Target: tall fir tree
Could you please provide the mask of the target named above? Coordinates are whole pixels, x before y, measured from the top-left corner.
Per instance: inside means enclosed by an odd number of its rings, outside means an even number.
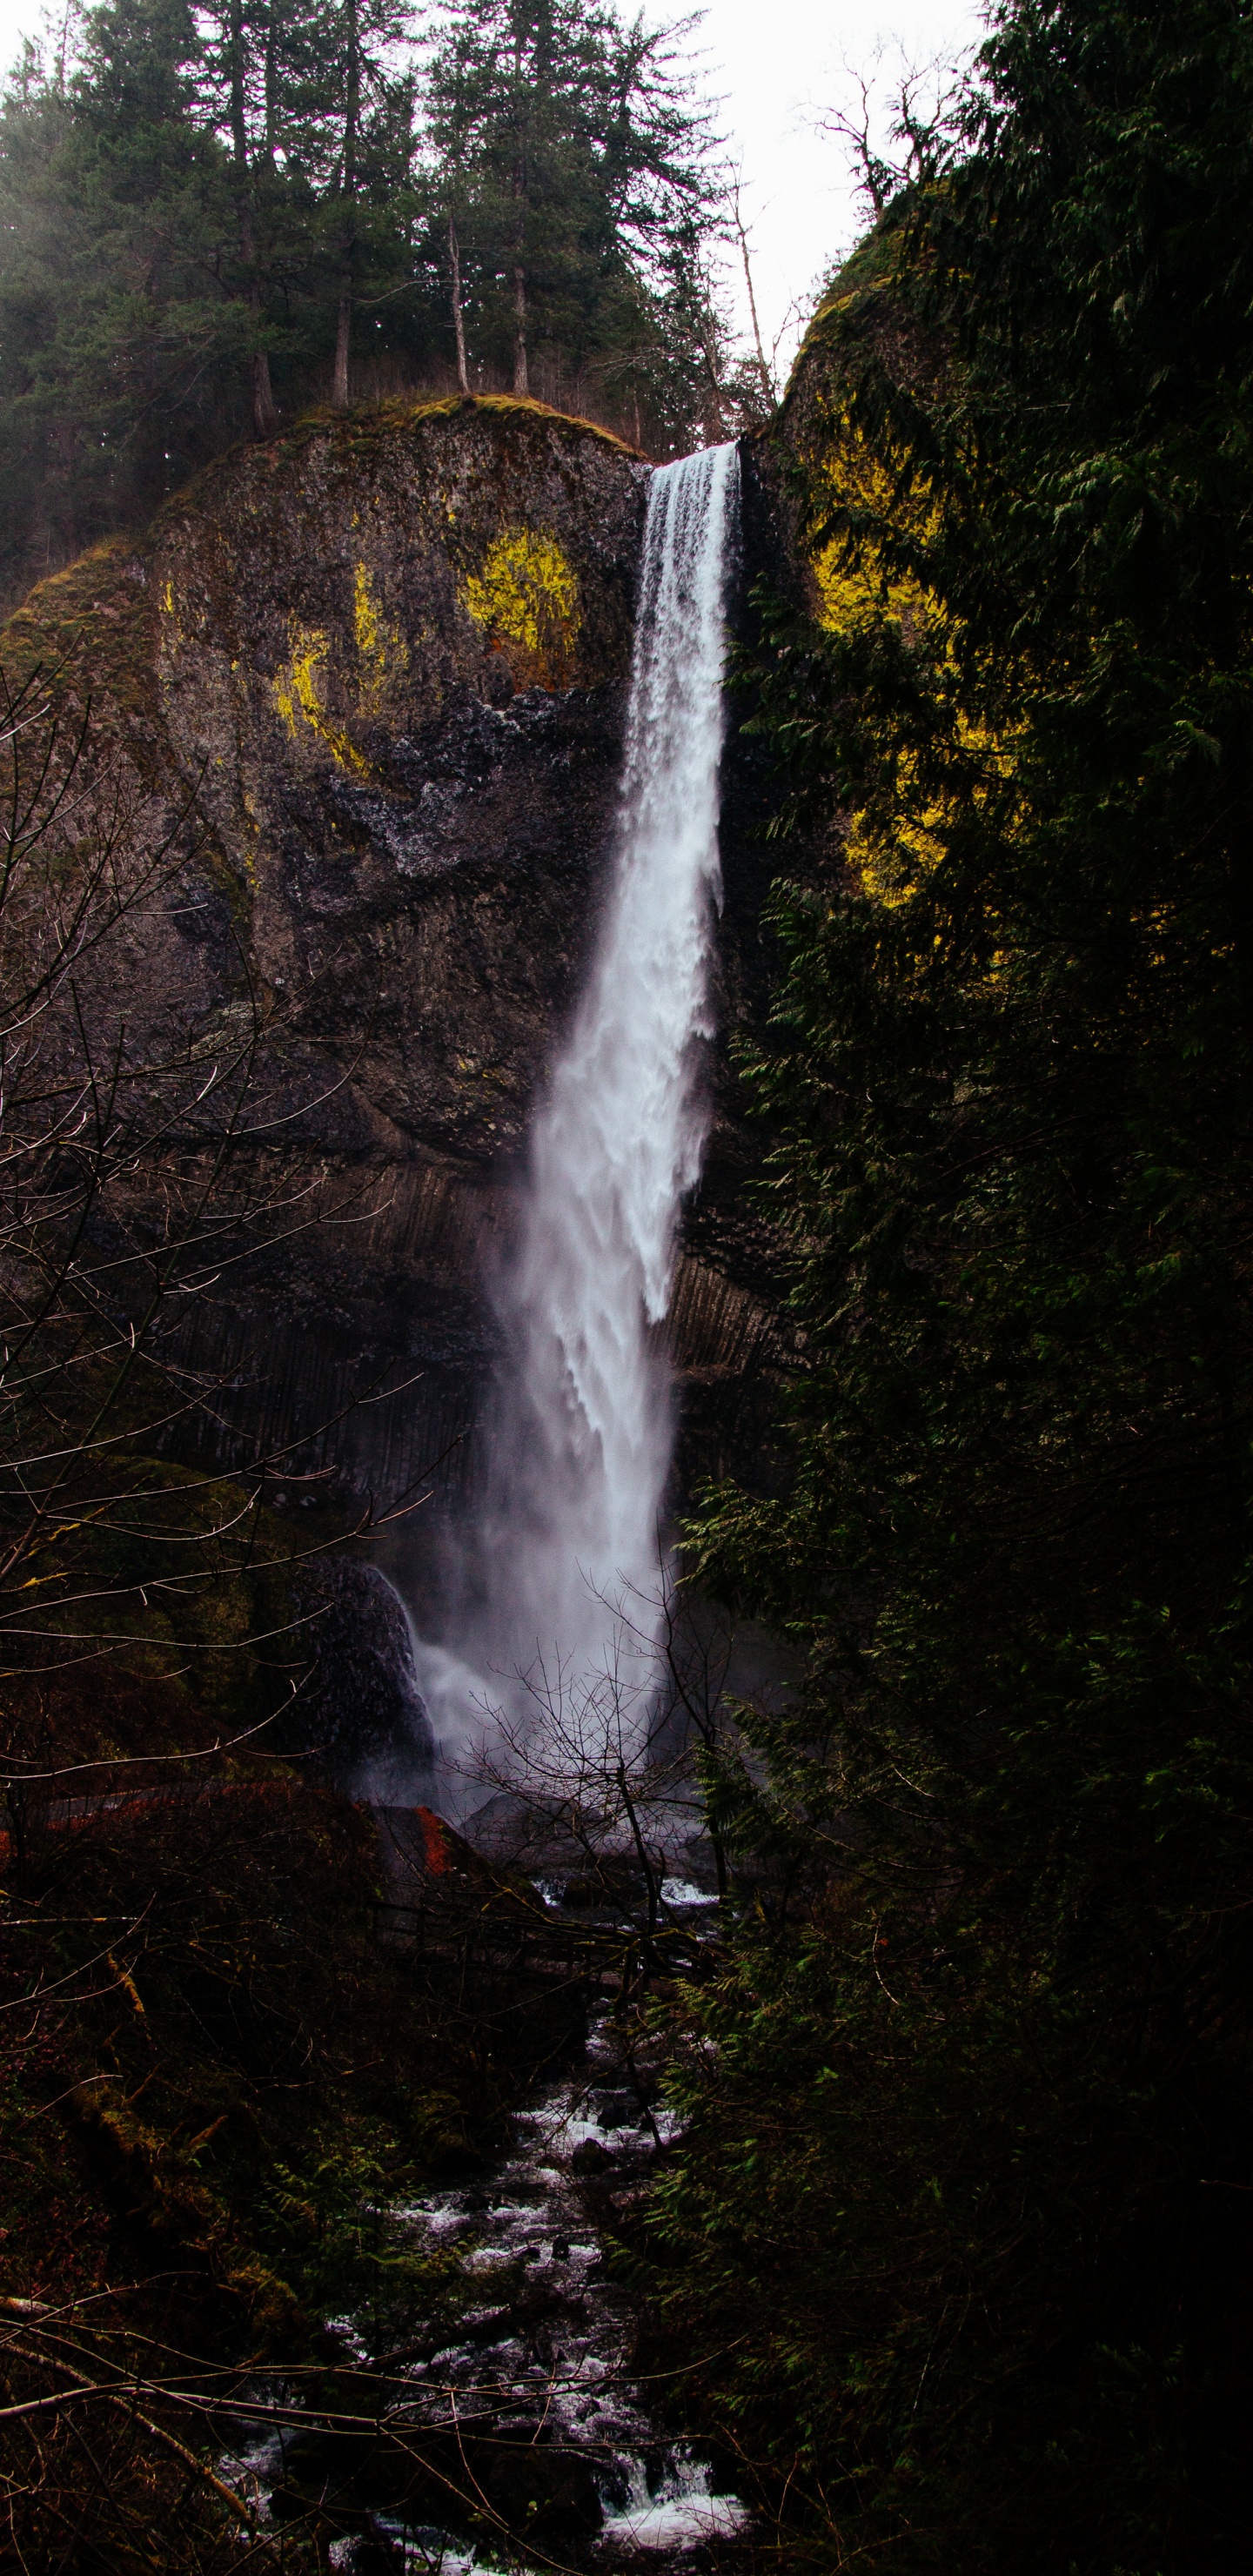
[[[46,64],[32,47],[8,92],[0,128],[0,198],[6,217],[0,252],[0,439],[14,500],[2,577],[8,590],[112,527],[133,522],[207,457],[240,434],[269,435],[281,413],[334,390],[354,292],[364,288],[384,319],[375,341],[398,348],[414,373],[438,355],[434,302],[443,285],[424,249],[414,181],[413,79],[397,55],[408,22],[391,0],[227,0],[194,14],[179,0],[109,0],[86,16],[77,69]]]
[[[337,405],[385,389],[460,381],[488,390],[503,381],[604,408],[666,452],[717,432],[720,349],[706,250],[718,210],[707,118],[695,99],[679,31],[650,33],[585,0],[471,0],[447,13],[423,74],[408,0],[101,1],[82,18],[75,58],[27,47],[0,114],[0,444],[11,502],[0,565],[7,594],[111,528],[132,523],[233,436],[269,436],[282,415],[327,395]]]
[[[975,2576],[1235,2576],[1250,2548],[1244,2452],[1253,2202],[1253,2101],[1248,2072],[1253,1151],[1249,840],[1253,681],[1253,305],[1253,24],[1241,0],[1123,9],[1110,0],[1007,0],[939,175],[896,196],[818,318],[787,413],[818,614],[763,604],[754,725],[777,759],[780,826],[808,815],[829,851],[775,894],[784,965],[768,1039],[749,1074],[773,1135],[774,1212],[787,1235],[802,1344],[785,1493],[715,1492],[691,1538],[707,1580],[792,1635],[806,1686],[710,1770],[715,1812],[752,1874],[721,1976],[685,1998],[675,2086],[691,2125],[662,2187],[655,2292],[667,2342],[701,2336],[698,2420],[725,2427],[796,2563]]]
[[[681,382],[701,344],[688,310],[700,263],[687,258],[684,297],[668,290],[687,243],[704,239],[714,223],[717,201],[710,119],[695,99],[681,47],[687,28],[657,31],[623,24],[596,0],[458,0],[446,9],[432,53],[427,93],[436,182],[446,194],[455,330],[468,331],[479,361],[507,371],[516,395],[534,391],[537,354],[550,381],[588,377],[637,404],[642,386],[654,410],[690,409],[690,389]],[[702,280],[699,323],[711,339],[717,328]]]

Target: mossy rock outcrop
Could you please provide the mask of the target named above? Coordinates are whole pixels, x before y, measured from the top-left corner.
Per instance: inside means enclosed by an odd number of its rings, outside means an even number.
[[[12,678],[40,663],[71,718],[91,699],[94,756],[149,838],[173,830],[183,864],[128,925],[126,1011],[131,1039],[232,1030],[250,988],[278,1008],[284,1186],[299,1190],[304,1168],[356,1192],[352,1221],[315,1227],[199,1303],[190,1357],[219,1381],[236,1381],[235,1414],[278,1448],[304,1424],[332,1422],[361,1385],[421,1372],[407,1401],[338,1421],[330,1452],[356,1489],[398,1492],[472,1420],[493,1334],[481,1284],[484,1241],[506,1225],[523,1136],[587,959],[612,838],[649,467],[609,434],[531,403],[457,398],[308,417],[285,436],[230,452],[164,508],[144,538],[113,541],[38,587],[0,634],[0,653]],[[741,1179],[734,1155],[702,1211],[676,1304],[677,1354],[697,1384],[741,1372],[763,1329],[760,1303],[737,1278],[721,1214]],[[728,911],[752,935],[756,899],[731,870]]]
[[[293,1034],[353,1059],[368,1021],[370,1058],[351,1077],[356,1104],[431,1146],[479,1156],[521,1129],[551,1016],[566,1004],[589,917],[589,891],[616,774],[646,471],[606,435],[522,404],[482,401],[389,406],[363,417],[311,419],[288,437],[227,455],[163,511],[144,542],[107,547],[37,590],[3,635],[5,660],[62,665],[61,688],[92,695],[98,720],[149,792],[192,809],[208,864],[197,911],[175,906],[182,936],[204,950],[235,937],[292,1014]],[[134,1000],[142,1011],[171,990],[162,940],[151,995],[136,955]]]

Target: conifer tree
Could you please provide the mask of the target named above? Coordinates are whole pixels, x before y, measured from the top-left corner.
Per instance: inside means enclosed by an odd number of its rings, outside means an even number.
[[[405,219],[413,214],[414,83],[403,54],[413,15],[405,0],[340,0],[327,31],[333,40],[326,56],[321,92],[333,149],[324,198],[336,277],[336,329],[332,400],[340,408],[349,402],[353,311],[363,272],[378,292],[396,291],[410,232]]]
[[[687,28],[647,32],[640,21],[627,28],[595,0],[458,0],[446,9],[432,56],[428,94],[436,185],[443,188],[457,259],[454,320],[471,308],[480,359],[507,363],[515,394],[532,390],[536,351],[543,350],[575,375],[590,365],[620,379],[639,375],[641,355],[656,375],[667,274],[685,237],[709,230],[716,201],[708,118],[695,102],[678,43]]]
[[[563,398],[605,405],[664,452],[718,432],[719,333],[705,250],[718,211],[708,128],[681,51],[685,29],[651,33],[586,0],[460,0],[446,14],[423,73],[405,0],[97,0],[82,21],[76,60],[28,46],[0,111],[0,449],[10,500],[0,580],[8,593],[112,527],[135,520],[233,436],[270,434],[282,413],[328,395],[339,405],[384,383],[469,382],[467,330],[481,386],[507,380]]]
[[[1242,0],[1125,9],[1108,0],[1006,0],[940,176],[897,193],[816,322],[791,410],[819,616],[764,603],[754,727],[776,754],[780,829],[807,816],[827,856],[775,890],[785,972],[751,1080],[774,1135],[773,1186],[805,1341],[791,1401],[792,1478],[782,1494],[711,1494],[694,1540],[708,1577],[803,1651],[806,1686],[789,1707],[746,1715],[744,1758],[713,1769],[714,1812],[754,1874],[720,1977],[686,2000],[679,2090],[693,2125],[665,2183],[658,2295],[674,2336],[701,2333],[708,2419],[728,2423],[803,2563],[976,2576],[1211,2576],[1248,2556],[1244,2450],[1253,2197],[1249,1915],[1253,1126],[1249,843],[1253,676],[1253,229],[1253,28]]]
[[[0,119],[0,443],[15,504],[9,520],[6,587],[144,511],[231,437],[272,431],[280,411],[330,391],[340,309],[364,288],[385,320],[374,336],[410,348],[419,367],[434,353],[433,278],[413,183],[413,80],[399,52],[404,11],[359,0],[216,0],[194,16],[181,0],[106,0],[87,16],[78,65],[67,77],[29,48]]]

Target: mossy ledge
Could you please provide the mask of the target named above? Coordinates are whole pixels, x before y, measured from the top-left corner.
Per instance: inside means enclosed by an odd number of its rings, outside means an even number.
[[[272,440],[240,444],[222,454],[166,503],[143,533],[109,537],[39,584],[0,626],[0,656],[12,677],[21,678],[37,663],[56,676],[58,689],[75,702],[89,692],[100,715],[110,706],[137,716],[151,713],[149,678],[157,630],[148,598],[151,568],[199,517],[230,521],[238,494],[261,478],[276,501],[308,466],[357,476],[385,466],[412,440],[430,464],[438,455],[429,438],[442,427],[454,451],[468,432],[486,433],[481,452],[488,485],[529,478],[543,462],[558,463],[577,481],[589,447],[640,471],[646,461],[610,431],[526,397],[460,395],[392,400],[344,412],[313,408]]]

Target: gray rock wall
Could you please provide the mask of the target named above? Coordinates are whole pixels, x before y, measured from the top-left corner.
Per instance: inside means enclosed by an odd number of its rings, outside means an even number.
[[[163,512],[144,541],[110,546],[39,588],[0,639],[9,667],[53,662],[68,707],[92,695],[97,742],[147,834],[174,831],[181,869],[130,926],[125,996],[97,988],[91,1005],[103,1027],[123,1002],[135,1045],[188,1030],[227,1046],[255,997],[276,1016],[266,1061],[266,1178],[322,1214],[198,1301],[184,1340],[186,1360],[222,1389],[218,1410],[251,1444],[295,1441],[287,1508],[318,1498],[298,1476],[329,1462],[339,1490],[397,1500],[432,1466],[449,1492],[464,1473],[493,1336],[482,1265],[508,1222],[521,1138],[577,988],[594,929],[618,779],[647,467],[601,431],[504,398],[403,405],[302,423],[291,435],[223,458]],[[753,1444],[778,1351],[763,1230],[744,1196],[754,1165],[723,1049],[708,1182],[693,1212],[670,1331],[702,1467]],[[762,1009],[769,963],[757,918],[768,866],[744,820],[728,822],[721,1001],[728,1030]],[[753,784],[739,754],[728,775],[747,816]],[[353,1398],[413,1379],[403,1397],[353,1408]]]

